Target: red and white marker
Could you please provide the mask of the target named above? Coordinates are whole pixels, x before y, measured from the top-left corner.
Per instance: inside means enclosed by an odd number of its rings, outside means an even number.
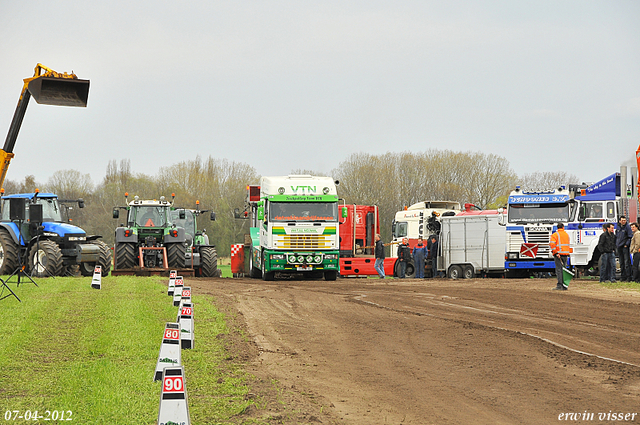
[[[178,323],[166,323],[157,363],[154,376],[154,381],[160,380],[162,376],[162,372],[165,367],[181,366],[180,328]]]
[[[188,406],[187,394],[183,366],[176,367],[167,367],[163,369],[162,378],[162,388],[157,425],[163,425],[177,424],[182,425],[190,425],[190,420]]]
[[[101,276],[102,278],[101,270],[101,266],[95,266],[91,284],[91,287],[95,289],[101,289]]]
[[[185,303],[190,303],[192,302],[191,297],[191,287],[186,287],[185,285],[182,290],[180,303],[179,306],[180,307]]]
[[[182,290],[184,285],[183,277],[181,276],[177,276],[175,280],[174,288],[173,301],[173,305],[177,307],[180,303],[182,294]]]
[[[193,304],[189,303],[182,303],[179,310],[178,314],[177,321],[180,326],[180,334],[181,348],[186,349],[190,349],[194,347],[194,335],[193,312]]]
[[[174,295],[175,283],[175,277],[170,277],[169,280],[168,284],[168,288],[167,295],[172,296]]]

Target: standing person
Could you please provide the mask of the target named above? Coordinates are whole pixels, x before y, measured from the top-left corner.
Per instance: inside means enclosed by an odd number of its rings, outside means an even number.
[[[411,252],[409,247],[407,238],[403,238],[402,243],[398,247],[398,278],[405,278],[406,266],[411,257]]]
[[[385,254],[385,250],[383,242],[382,243],[380,234],[375,234],[375,252],[374,250],[375,257],[375,262],[374,267],[378,274],[381,280],[385,278],[384,266]]]
[[[554,258],[557,281],[557,286],[553,289],[558,290],[567,290],[568,286],[564,284],[563,274],[563,270],[567,265],[567,261],[572,249],[570,246],[570,242],[569,235],[565,232],[563,223],[557,223],[557,231],[551,235],[549,246],[552,251],[552,254]]]
[[[429,251],[429,255],[431,259],[432,263],[432,276],[433,278],[437,277],[441,277],[437,269],[438,246],[438,240],[436,236],[432,235],[430,241],[431,239],[431,245]]]
[[[419,237],[416,245],[413,250],[413,257],[416,270],[415,277],[420,279],[424,279],[425,259],[426,247],[423,242],[423,238]]]
[[[605,223],[603,226],[603,232],[600,236],[598,244],[598,250],[600,251],[601,255],[600,282],[615,282],[615,258],[616,238],[613,232],[614,225],[610,223]]]
[[[621,273],[621,281],[630,281],[631,277],[630,250],[629,251],[630,244],[633,234],[625,216],[623,214],[619,220],[616,232],[616,248],[619,258]]]
[[[640,263],[640,228],[638,223],[635,222],[630,225],[633,235],[630,245],[630,252],[632,256],[633,260],[632,265],[632,282],[640,282],[640,269],[639,271]]]

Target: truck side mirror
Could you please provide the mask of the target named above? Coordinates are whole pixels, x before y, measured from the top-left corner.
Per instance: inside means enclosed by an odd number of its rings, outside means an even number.
[[[179,212],[179,218],[180,220],[184,220],[186,217],[185,211],[184,209],[180,209]]]
[[[114,208],[113,211],[113,217],[114,219],[118,219],[119,217],[119,210],[116,208]]]
[[[342,218],[347,218],[348,216],[348,211],[346,207],[342,207],[341,212]]]
[[[264,208],[263,206],[259,206],[257,210],[257,219],[260,220],[264,220]]]
[[[77,202],[78,202],[78,207],[80,208],[84,208],[85,206],[84,200],[81,198],[79,198]]]
[[[216,213],[212,211],[210,214],[210,220],[212,221],[216,221]]]

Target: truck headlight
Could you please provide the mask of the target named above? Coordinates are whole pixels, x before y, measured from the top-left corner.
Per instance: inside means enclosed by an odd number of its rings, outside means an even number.
[[[518,253],[511,252],[509,253],[508,254],[508,259],[518,259]]]
[[[284,260],[285,257],[284,254],[271,254],[270,257],[273,260]]]
[[[338,256],[337,254],[326,254],[324,257],[325,259],[330,260],[337,260]]]

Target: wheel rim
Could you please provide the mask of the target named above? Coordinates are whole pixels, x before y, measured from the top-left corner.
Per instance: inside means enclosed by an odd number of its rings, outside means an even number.
[[[3,266],[5,257],[5,253],[3,244],[0,244],[0,268]]]
[[[46,269],[46,262],[47,258],[45,250],[39,249],[34,257],[34,261],[33,268],[37,273],[43,273]]]

